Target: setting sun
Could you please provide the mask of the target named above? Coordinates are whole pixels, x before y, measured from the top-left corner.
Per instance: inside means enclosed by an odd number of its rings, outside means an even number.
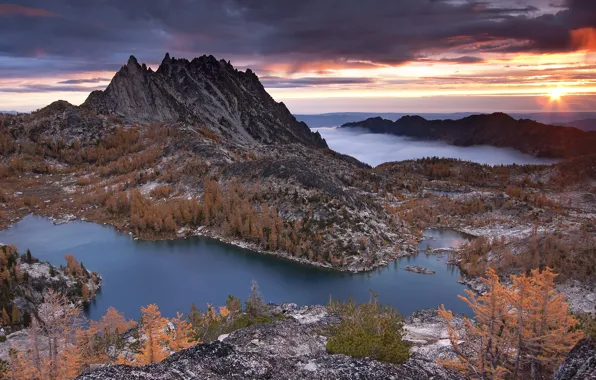
[[[562,96],[564,95],[564,92],[559,88],[555,88],[551,90],[549,95],[551,101],[560,101]]]

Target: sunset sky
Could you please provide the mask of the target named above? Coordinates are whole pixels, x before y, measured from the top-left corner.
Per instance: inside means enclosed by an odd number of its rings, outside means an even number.
[[[156,70],[166,52],[175,57],[191,58],[208,53],[227,60],[239,69],[252,68],[276,100],[285,102],[293,113],[315,113],[347,111],[400,112],[460,112],[502,111],[506,112],[559,111],[596,111],[596,0],[313,0],[291,1],[267,0],[110,0],[96,1],[74,0],[23,0],[10,3],[0,3],[0,110],[31,111],[60,98],[80,105],[91,90],[105,88],[113,75],[132,55]]]

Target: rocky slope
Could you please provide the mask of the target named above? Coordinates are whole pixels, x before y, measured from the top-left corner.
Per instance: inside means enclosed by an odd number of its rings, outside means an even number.
[[[502,113],[495,113],[488,115],[474,115],[456,120],[427,120],[419,116],[405,116],[395,121],[388,120],[378,117],[356,122],[343,124],[342,128],[359,127],[364,128],[373,133],[381,133],[433,140],[441,140],[453,145],[461,146],[482,145],[490,145],[500,147],[510,147],[538,157],[570,157],[593,153],[596,142],[596,132],[587,132],[572,128],[548,125],[525,119],[518,120]]]
[[[119,124],[119,120],[85,110],[62,100],[58,100],[43,108],[28,114],[0,115],[0,133],[4,129],[8,130],[12,136],[18,139],[25,139],[33,141],[39,140],[71,142],[76,139],[83,143],[88,142],[94,142],[115,129]]]
[[[327,354],[325,347],[326,339],[322,334],[326,326],[337,322],[337,316],[327,314],[324,306],[307,306],[297,309],[295,304],[270,305],[272,312],[285,314],[287,318],[272,323],[249,326],[221,336],[213,343],[198,345],[175,354],[158,364],[140,367],[119,366],[105,366],[93,369],[80,376],[77,380],[93,380],[97,379],[116,380],[143,379],[165,380],[200,379],[314,379],[385,379],[424,380],[428,379],[463,380],[462,376],[437,364],[436,359],[453,359],[454,355],[450,346],[446,324],[437,314],[436,310],[421,310],[406,318],[404,328],[406,332],[404,338],[412,343],[411,358],[400,366],[366,359],[357,359],[341,355]],[[596,379],[596,347],[591,339],[585,338],[572,350],[555,375],[553,380],[565,380]],[[455,323],[456,328],[463,328],[463,319],[456,316]]]
[[[398,366],[367,359],[356,359],[341,355],[330,355],[325,350],[325,338],[320,334],[326,325],[334,322],[334,317],[326,314],[324,306],[306,307],[296,310],[294,304],[286,304],[279,307],[289,315],[287,319],[267,324],[250,326],[236,331],[227,336],[221,336],[218,342],[196,346],[173,355],[159,364],[142,367],[112,366],[96,369],[80,376],[78,380],[103,379],[107,380],[152,379],[168,380],[172,379],[284,379],[392,379],[415,380],[432,379],[456,380],[463,379],[460,375],[444,368],[430,359],[422,357],[412,358],[402,365]]]

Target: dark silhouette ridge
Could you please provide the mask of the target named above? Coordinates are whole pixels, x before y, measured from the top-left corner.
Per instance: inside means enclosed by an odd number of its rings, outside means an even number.
[[[538,157],[565,158],[579,156],[596,152],[596,132],[587,132],[575,128],[549,125],[526,119],[518,120],[504,113],[472,115],[461,119],[453,120],[427,120],[419,116],[405,116],[393,121],[377,117],[358,122],[344,124],[341,128],[358,127],[364,128],[373,133],[382,133],[431,140],[440,140],[452,145],[460,146],[487,145],[512,148]]]

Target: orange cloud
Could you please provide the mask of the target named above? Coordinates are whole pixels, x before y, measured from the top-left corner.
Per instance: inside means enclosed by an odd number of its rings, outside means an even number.
[[[31,8],[23,6],[12,4],[0,4],[0,15],[20,15],[30,17],[58,17],[58,15],[52,12],[43,9],[35,8]]]
[[[596,28],[582,28],[570,31],[573,47],[579,50],[596,51]]]

